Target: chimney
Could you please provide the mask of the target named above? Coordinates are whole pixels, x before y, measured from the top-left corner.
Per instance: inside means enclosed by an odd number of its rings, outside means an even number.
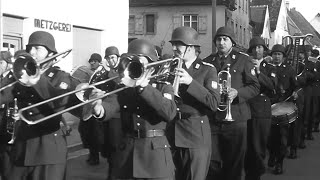
[[[286,0],[285,3],[287,9],[290,10],[289,2],[290,1]]]

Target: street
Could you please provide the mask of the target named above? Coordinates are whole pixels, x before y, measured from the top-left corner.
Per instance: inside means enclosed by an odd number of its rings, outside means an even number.
[[[291,159],[285,159],[284,164],[284,174],[280,175],[276,175],[272,174],[270,169],[265,175],[262,176],[261,180],[320,180],[320,169],[319,171],[320,163],[320,133],[313,133],[315,139],[312,141],[306,141],[307,149],[298,149],[298,159],[293,160]],[[85,149],[83,149],[80,143],[81,141],[79,135],[77,131],[77,126],[78,120],[73,119],[71,123],[73,130],[71,134],[68,138],[69,149],[67,173],[67,180],[106,180],[108,171],[108,165],[107,160],[100,156],[100,164],[96,166],[89,166],[86,162],[88,151]],[[68,117],[65,119],[72,119],[72,118]]]

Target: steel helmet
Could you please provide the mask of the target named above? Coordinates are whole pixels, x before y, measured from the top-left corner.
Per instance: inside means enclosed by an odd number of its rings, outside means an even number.
[[[57,51],[55,47],[55,42],[54,38],[50,33],[43,31],[37,31],[35,32],[34,32],[30,35],[29,40],[27,45],[27,49],[31,47],[29,46],[40,45],[45,47],[49,50],[55,53],[57,53]]]
[[[179,27],[175,29],[174,30],[172,34],[171,40],[169,41],[170,43],[175,42],[180,42],[184,44],[184,45],[191,46],[200,46],[200,44],[198,38],[198,32],[194,29],[190,27],[188,27],[182,26],[184,27]]]
[[[146,40],[142,39],[136,39],[132,41],[131,41],[128,46],[128,54],[141,55],[145,56],[149,58],[149,60],[153,61],[157,61],[158,60],[158,56],[154,45],[150,42]]]
[[[233,30],[228,27],[224,26],[222,27],[220,27],[217,31],[214,37],[214,43],[216,43],[216,39],[220,36],[228,36],[231,40],[234,45],[236,44],[235,39],[234,41],[235,37]]]
[[[285,49],[286,48],[282,45],[280,44],[276,44],[272,47],[271,54],[273,54],[275,52],[279,52],[283,53],[283,56],[286,56]]]
[[[263,46],[265,51],[269,50],[268,49],[266,45],[265,46],[265,42],[261,37],[255,36],[257,37],[253,37],[250,41],[249,44],[249,48],[247,52],[250,53],[252,53],[252,49],[259,45],[262,45]]]
[[[113,55],[117,55],[119,58],[120,55],[117,47],[113,46],[109,46],[111,47],[106,48],[105,53],[105,58],[108,56]]]

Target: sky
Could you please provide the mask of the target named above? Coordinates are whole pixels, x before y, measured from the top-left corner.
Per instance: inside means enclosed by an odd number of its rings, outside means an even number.
[[[320,0],[288,0],[289,2],[289,7],[291,8],[295,7],[297,11],[298,11],[304,16],[306,20],[310,21],[311,20],[318,14],[316,13],[320,13]]]

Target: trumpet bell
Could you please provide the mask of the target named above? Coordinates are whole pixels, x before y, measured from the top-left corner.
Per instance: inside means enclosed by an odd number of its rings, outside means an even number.
[[[19,82],[21,84],[29,87],[34,85],[39,81],[40,77],[40,68],[39,68],[37,63],[34,59],[34,58],[29,55],[20,55],[15,61],[13,65],[13,73],[15,77]]]

